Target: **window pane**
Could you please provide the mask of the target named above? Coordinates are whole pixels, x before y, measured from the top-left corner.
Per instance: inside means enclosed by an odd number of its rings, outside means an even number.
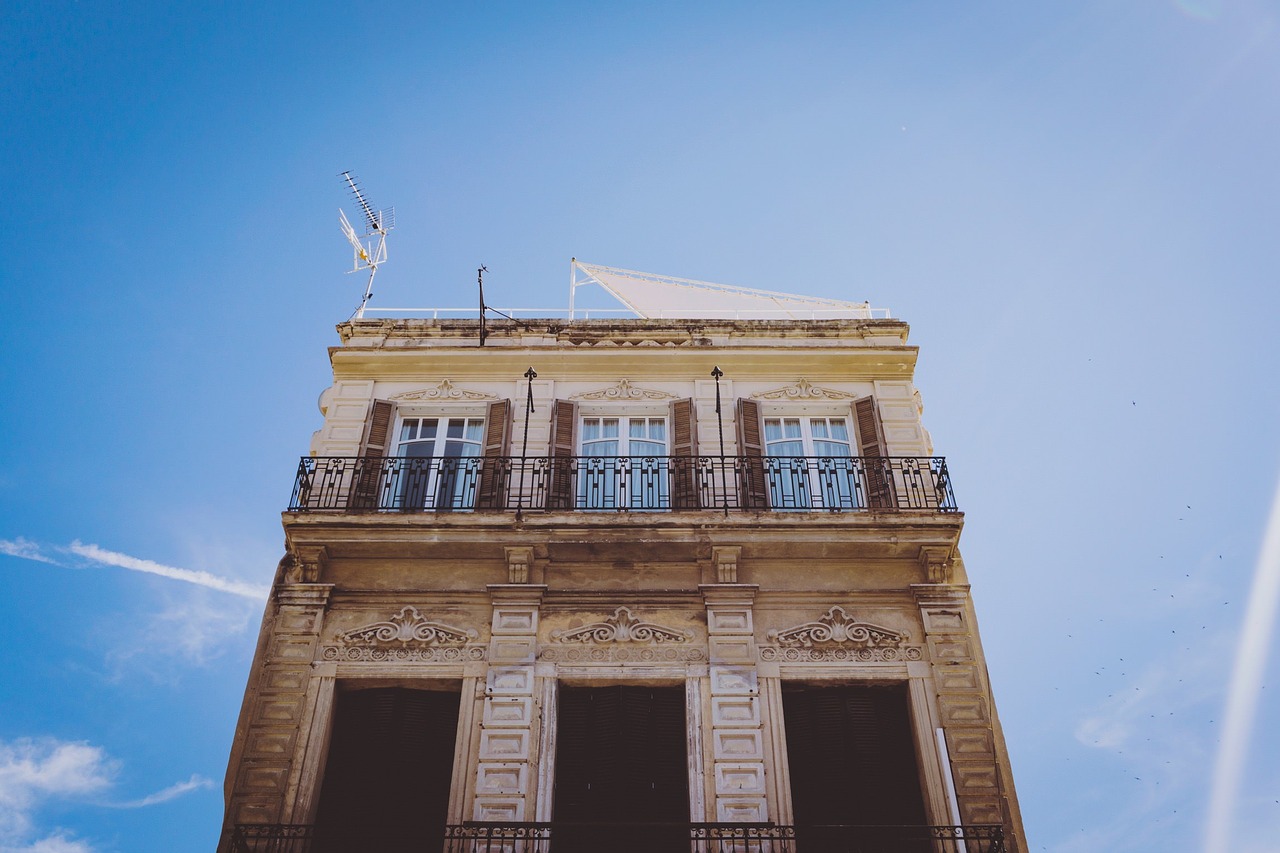
[[[825,438],[828,436],[827,421],[823,418],[812,418],[810,422],[812,437],[816,439]]]
[[[407,419],[403,421],[400,439],[402,441],[412,440],[415,436],[418,423],[418,419]]]
[[[422,419],[421,426],[418,438],[435,438],[438,427],[438,419],[434,418]]]
[[[780,419],[769,418],[764,420],[765,434],[765,439],[767,442],[782,439],[782,429]]]
[[[816,456],[823,457],[848,457],[850,454],[849,444],[837,442],[816,440],[814,442],[814,451]]]
[[[830,420],[831,438],[844,442],[849,442],[849,436],[847,422],[842,418]]]
[[[483,441],[484,423],[483,419],[468,419],[467,424],[465,438],[470,441],[473,441],[478,443]]]
[[[629,436],[632,438],[642,438],[646,437],[647,429],[647,421],[643,418],[631,418],[629,421]]]
[[[601,435],[600,430],[600,420],[597,418],[584,418],[582,424],[582,435],[584,444],[587,442],[599,439]]]
[[[619,420],[616,418],[601,419],[602,435],[608,438],[615,438],[619,437]]]
[[[783,420],[783,428],[784,436],[789,439],[797,439],[801,438],[801,421],[797,418],[787,418]]]

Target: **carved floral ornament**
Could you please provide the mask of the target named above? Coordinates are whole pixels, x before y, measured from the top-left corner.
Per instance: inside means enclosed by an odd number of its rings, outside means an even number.
[[[618,607],[612,616],[602,621],[571,629],[553,631],[551,637],[555,642],[564,643],[596,644],[607,643],[684,643],[692,639],[690,632],[671,628],[638,619],[627,607]]]
[[[773,400],[810,400],[821,399],[850,400],[855,399],[856,395],[833,389],[813,385],[801,377],[794,385],[752,395],[752,399]]]
[[[905,645],[908,637],[905,633],[857,620],[848,614],[839,606],[833,606],[822,618],[783,630],[770,630],[766,637],[774,646],[760,648],[762,660],[803,661],[874,661],[921,660],[923,651],[918,647]]]
[[[706,649],[689,643],[692,633],[640,620],[627,607],[618,607],[612,616],[602,621],[571,629],[553,631],[550,636],[554,643],[544,647],[539,656],[541,660],[570,664],[637,663],[682,663],[706,661]]]
[[[628,379],[622,378],[617,385],[606,388],[574,395],[569,399],[580,400],[610,400],[633,401],[674,399],[676,395],[658,390],[633,386]]]
[[[336,645],[325,646],[321,653],[324,660],[359,662],[455,662],[486,659],[486,651],[484,645],[472,645],[479,635],[474,629],[461,629],[425,618],[413,606],[406,606],[388,620],[371,623],[335,636]]]
[[[405,402],[426,400],[433,401],[489,401],[498,399],[495,395],[455,387],[449,379],[443,379],[438,385],[432,388],[394,395],[388,399]]]

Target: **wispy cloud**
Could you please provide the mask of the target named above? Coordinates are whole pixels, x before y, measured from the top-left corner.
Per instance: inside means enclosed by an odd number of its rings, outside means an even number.
[[[94,564],[111,566],[133,571],[155,575],[251,599],[260,603],[268,594],[267,587],[225,577],[201,570],[194,570],[165,565],[157,562],[105,549],[95,544],[87,544],[75,539],[69,546],[53,550],[76,555]],[[66,564],[49,556],[39,544],[21,537],[11,540],[0,539],[0,554],[48,564],[62,566]]]
[[[184,569],[165,565],[148,560],[104,549],[95,544],[85,544],[75,539],[68,548],[70,552],[97,563],[160,576],[260,601],[267,596],[268,588],[219,576],[205,571]]]
[[[0,740],[0,853],[93,853],[93,846],[64,829],[37,831],[36,812],[47,802],[95,799],[112,788],[121,763],[111,758],[103,749],[85,742],[64,741],[52,738]],[[177,783],[141,799],[108,805],[117,808],[136,809],[167,802],[195,790],[214,787],[212,781],[193,774],[187,781]]]
[[[37,543],[32,542],[22,537],[18,537],[13,540],[0,539],[0,554],[55,565],[62,565],[57,561],[42,553]]]
[[[167,802],[195,790],[215,787],[213,781],[198,775],[193,775],[189,780],[177,783],[150,795],[137,800],[122,803],[114,804],[116,808],[134,809],[141,808]]]
[[[33,814],[42,803],[49,800],[81,798],[110,788],[119,765],[110,759],[101,748],[82,742],[69,742],[52,739],[20,739],[11,742],[0,741],[0,846],[0,850],[30,850],[42,853],[88,850],[84,843],[68,838],[65,833],[56,833],[38,841],[29,840],[34,828]]]
[[[82,840],[72,838],[69,834],[61,829],[46,837],[20,847],[6,846],[0,846],[0,853],[94,853],[94,848],[88,843]]]
[[[1074,732],[1077,742],[1096,751],[1092,771],[1121,779],[1134,791],[1117,810],[1091,822],[1087,829],[1053,847],[1054,853],[1082,853],[1099,850],[1133,853],[1169,848],[1173,840],[1195,835],[1202,812],[1204,769],[1210,761],[1212,745],[1202,726],[1205,719],[1211,720],[1223,686],[1222,660],[1229,655],[1231,637],[1225,632],[1203,638],[1191,651],[1170,652],[1134,673],[1079,723]]]

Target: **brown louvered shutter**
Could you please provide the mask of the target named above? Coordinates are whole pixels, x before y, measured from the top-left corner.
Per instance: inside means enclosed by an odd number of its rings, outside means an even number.
[[[676,509],[692,509],[701,507],[697,461],[696,427],[694,401],[690,398],[673,401],[670,406],[671,430],[671,442],[670,459],[672,483],[671,506]]]
[[[504,509],[510,467],[505,458],[508,454],[508,446],[511,422],[511,402],[504,399],[489,404],[486,418],[484,448],[477,507],[484,509]]]
[[[552,410],[550,444],[550,480],[547,499],[550,508],[565,509],[574,507],[574,473],[576,450],[577,403],[565,400],[557,400]]]
[[[392,422],[394,418],[395,404],[390,401],[374,399],[371,404],[359,453],[360,458],[356,464],[355,481],[351,496],[352,508],[373,509],[378,507],[378,493],[382,478],[383,458],[387,456]]]
[[[865,476],[866,501],[870,508],[893,508],[896,504],[893,487],[892,473],[889,462],[885,457],[886,445],[875,397],[862,397],[852,402],[857,429],[860,455]]]
[[[736,423],[739,461],[738,484],[740,503],[744,508],[768,509],[768,503],[764,467],[760,412],[758,402],[740,397],[736,404]]]

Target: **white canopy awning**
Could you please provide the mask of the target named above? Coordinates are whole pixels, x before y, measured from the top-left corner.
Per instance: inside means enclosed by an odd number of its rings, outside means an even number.
[[[868,319],[874,316],[888,317],[888,310],[871,308],[869,304],[782,293],[704,282],[580,262],[574,259],[570,304],[572,317],[574,303],[573,292],[583,284],[598,284],[641,318],[731,319]]]

